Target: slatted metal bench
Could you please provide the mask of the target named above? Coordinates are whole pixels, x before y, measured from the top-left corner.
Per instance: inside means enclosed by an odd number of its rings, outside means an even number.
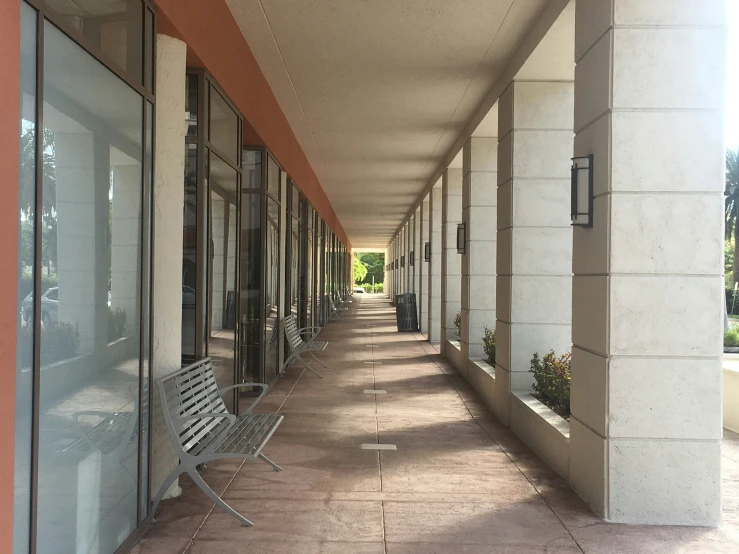
[[[344,312],[349,310],[349,308],[341,305],[334,301],[331,297],[327,296],[326,298],[329,304],[330,312],[329,319],[335,315],[340,319],[344,320],[340,312]]]
[[[297,319],[295,315],[291,315],[284,318],[283,323],[285,335],[290,350],[290,354],[282,366],[282,370],[294,361],[299,361],[310,371],[322,379],[322,376],[311,367],[301,356],[306,353],[313,357],[324,368],[328,367],[316,357],[312,352],[317,352],[324,351],[328,345],[328,341],[316,341],[315,338],[320,330],[320,327],[307,327],[299,329],[297,326]],[[302,335],[308,335],[308,339],[304,340]]]
[[[210,357],[206,358],[157,381],[166,427],[180,463],[165,480],[156,495],[152,509],[154,515],[163,496],[177,477],[186,472],[209,498],[244,525],[251,526],[251,522],[223,501],[203,479],[198,471],[198,466],[214,460],[233,458],[255,461],[260,459],[270,465],[276,471],[281,471],[280,467],[265,456],[262,450],[284,418],[280,414],[253,414],[254,407],[267,393],[268,385],[260,383],[242,383],[218,389]],[[223,400],[224,393],[240,387],[260,387],[262,392],[240,416],[229,413]]]

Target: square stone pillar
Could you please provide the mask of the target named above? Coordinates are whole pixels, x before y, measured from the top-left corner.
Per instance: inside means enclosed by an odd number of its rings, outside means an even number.
[[[428,317],[428,341],[433,342],[439,342],[441,338],[441,246],[442,204],[442,187],[440,181],[433,188],[429,195],[429,237],[431,256],[429,264],[429,274],[428,278],[429,288]]]
[[[462,218],[466,225],[468,240],[465,253],[462,257],[461,306],[461,349],[464,359],[478,359],[484,357],[482,341],[485,326],[495,329],[496,321],[496,305],[497,183],[497,161],[498,137],[471,137],[463,148],[463,167]]]
[[[408,285],[410,293],[416,293],[415,265],[411,265],[411,252],[413,252],[415,248],[416,217],[415,214],[409,219],[408,226],[408,234],[409,238],[408,243],[408,247],[406,255],[406,265],[408,268]]]
[[[459,341],[454,321],[461,308],[461,258],[456,249],[457,226],[462,220],[462,169],[449,168],[444,173],[442,179],[442,223],[441,246],[441,351],[444,355],[446,341]]]
[[[421,232],[421,209],[420,206],[416,210],[414,217],[413,252],[414,264],[413,268],[414,276],[414,291],[417,297],[416,300],[418,306],[420,303],[420,298],[419,294],[421,289],[420,284],[420,269],[422,265],[422,257]]]
[[[725,8],[723,0],[689,0],[656,6],[654,2],[612,1],[578,3],[576,15],[575,156],[594,155],[594,227],[574,229],[573,339],[569,482],[600,515],[615,522],[715,526],[721,520],[721,439],[722,435],[721,378],[723,291],[723,215],[724,165],[723,132]]]
[[[429,235],[429,213],[430,195],[426,195],[421,205],[420,248],[418,260],[420,270],[419,285],[420,296],[418,304],[419,318],[419,329],[421,333],[428,334],[429,279],[429,263],[424,259],[425,245],[430,240]]]
[[[535,352],[542,356],[552,349],[559,355],[569,351],[571,344],[572,232],[570,224],[570,170],[573,145],[573,82],[513,81],[499,100],[497,283],[496,330],[496,414],[505,425],[510,423],[510,391],[530,391],[533,380],[529,362]]]

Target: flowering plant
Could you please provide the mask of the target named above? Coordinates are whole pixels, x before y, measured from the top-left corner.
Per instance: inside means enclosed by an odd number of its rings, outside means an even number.
[[[534,396],[547,406],[564,418],[569,418],[570,412],[571,366],[570,362],[571,354],[565,352],[559,359],[552,350],[541,359],[537,353],[534,354],[530,365],[535,381],[533,386]]]

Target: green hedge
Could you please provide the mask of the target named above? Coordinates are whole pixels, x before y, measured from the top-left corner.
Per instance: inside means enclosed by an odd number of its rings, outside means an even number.
[[[565,419],[570,416],[570,395],[571,379],[570,354],[566,353],[557,358],[553,350],[541,358],[535,352],[530,365],[531,371],[534,375],[535,382],[533,386],[535,397]]]

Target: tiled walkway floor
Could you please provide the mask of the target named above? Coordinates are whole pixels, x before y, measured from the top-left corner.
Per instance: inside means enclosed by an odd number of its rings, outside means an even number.
[[[157,520],[134,551],[138,554],[345,553],[369,554],[524,553],[739,553],[739,544],[730,537],[739,535],[739,442],[728,436],[725,452],[727,526],[721,529],[630,526],[607,524],[596,518],[563,481],[493,417],[468,384],[430,346],[410,334],[396,333],[393,309],[385,297],[355,295],[360,298],[343,322],[332,322],[320,334],[331,343],[321,358],[329,366],[322,380],[293,366],[262,403],[262,411],[280,411],[286,418],[264,452],[285,469],[277,474],[266,465],[227,461],[209,466],[203,476],[227,501],[256,524],[246,529],[211,503],[187,477],[182,478],[183,496],[162,503]],[[397,451],[361,450],[361,443],[397,444]],[[365,394],[366,389],[387,390],[387,395]]]

